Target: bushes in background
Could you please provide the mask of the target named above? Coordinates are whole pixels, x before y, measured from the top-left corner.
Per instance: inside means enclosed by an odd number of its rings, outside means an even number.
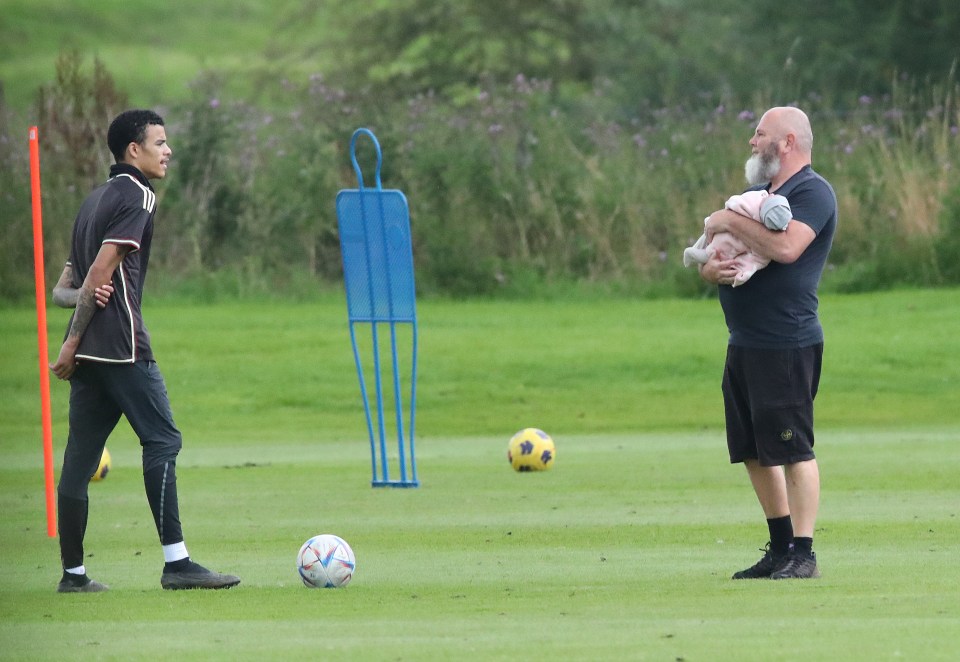
[[[699,295],[708,290],[679,262],[682,250],[700,235],[703,217],[744,187],[742,169],[755,123],[770,101],[626,109],[606,97],[602,84],[586,95],[563,95],[548,81],[517,76],[508,83],[485,82],[474,93],[452,100],[429,94],[398,100],[382,99],[371,88],[343,89],[316,75],[303,80],[281,80],[261,90],[258,100],[226,98],[215,75],[198,79],[187,102],[161,109],[175,156],[166,181],[157,184],[160,197],[150,288],[162,294],[188,283],[199,292],[304,294],[305,289],[335,284],[341,275],[334,201],[338,189],[358,186],[348,155],[349,136],[360,125],[372,129],[383,147],[383,186],[404,190],[410,204],[418,285],[424,293],[460,296],[544,294],[578,286],[643,295]],[[904,285],[937,285],[960,283],[960,146],[957,87],[952,79],[945,84],[901,88],[881,99],[862,97],[843,112],[814,95],[775,103],[795,103],[810,113],[815,133],[814,166],[836,186],[841,217],[826,286],[849,291]],[[41,130],[48,278],[55,279],[66,256],[73,216],[84,195],[105,173],[92,174],[75,163],[106,161],[105,121],[88,126],[92,148],[63,140],[56,119],[47,116]],[[28,165],[19,148],[0,152],[0,299],[28,299],[33,290],[29,226]],[[106,82],[98,64],[92,77],[72,76],[69,93],[95,109],[113,109],[123,97]],[[26,134],[0,106],[0,143],[26,146]],[[368,187],[374,173],[373,152],[361,141],[358,154]],[[45,92],[46,104],[69,92],[60,81]]]

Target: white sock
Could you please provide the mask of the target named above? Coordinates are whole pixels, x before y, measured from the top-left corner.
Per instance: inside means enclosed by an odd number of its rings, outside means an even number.
[[[77,575],[81,576],[86,574],[85,567],[86,566],[82,565],[74,568],[65,569],[65,572],[70,574]]]
[[[189,555],[184,541],[181,542],[162,546],[165,562],[168,563],[174,562],[188,557]]]

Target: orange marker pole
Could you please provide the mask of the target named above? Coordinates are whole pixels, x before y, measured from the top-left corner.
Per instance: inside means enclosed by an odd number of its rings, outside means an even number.
[[[46,494],[47,530],[49,537],[56,537],[57,531],[52,436],[46,311],[41,202],[38,127],[30,127],[29,134],[34,251],[39,358],[41,408]]]

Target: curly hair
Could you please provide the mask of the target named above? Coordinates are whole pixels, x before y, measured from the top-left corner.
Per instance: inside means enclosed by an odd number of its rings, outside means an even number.
[[[133,109],[122,112],[111,122],[107,134],[107,144],[117,163],[124,159],[127,146],[132,142],[142,144],[145,138],[147,126],[152,124],[163,126],[164,122],[161,116],[152,110]]]

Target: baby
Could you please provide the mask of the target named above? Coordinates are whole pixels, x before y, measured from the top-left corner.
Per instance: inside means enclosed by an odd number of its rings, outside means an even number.
[[[683,257],[684,266],[688,267],[694,264],[705,264],[712,256],[717,255],[722,259],[733,259],[738,272],[733,283],[734,288],[747,282],[756,271],[767,266],[770,260],[750,251],[744,243],[729,233],[717,233],[708,245],[705,234],[700,236],[694,245],[684,250]],[[784,231],[792,217],[792,211],[786,198],[780,195],[772,195],[765,191],[759,190],[732,196],[725,202],[725,208],[763,223],[770,230]]]

